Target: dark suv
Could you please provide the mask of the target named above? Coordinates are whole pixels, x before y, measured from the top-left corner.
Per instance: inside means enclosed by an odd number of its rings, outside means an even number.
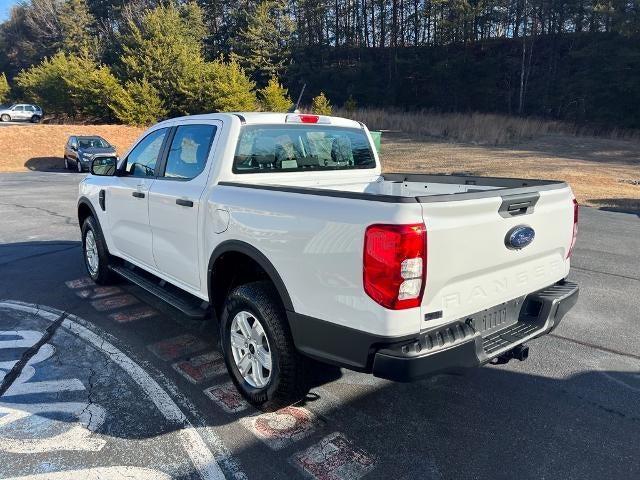
[[[65,146],[64,157],[64,163],[66,169],[76,168],[78,172],[89,171],[92,162],[96,157],[111,156],[116,156],[116,149],[100,136],[70,136]]]

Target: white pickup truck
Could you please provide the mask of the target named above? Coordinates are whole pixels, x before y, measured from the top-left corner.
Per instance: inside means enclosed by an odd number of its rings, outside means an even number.
[[[383,173],[372,136],[362,123],[341,118],[303,114],[232,113],[191,116],[164,121],[148,129],[119,162],[115,157],[97,159],[79,189],[78,213],[86,269],[98,284],[108,283],[117,273],[190,315],[212,315],[219,323],[222,350],[230,376],[241,393],[255,405],[269,410],[296,400],[306,393],[311,366],[324,362],[394,380],[409,381],[440,372],[527,357],[526,341],[552,331],[577,300],[578,286],[566,280],[577,232],[578,206],[569,186],[563,182],[449,175]]]

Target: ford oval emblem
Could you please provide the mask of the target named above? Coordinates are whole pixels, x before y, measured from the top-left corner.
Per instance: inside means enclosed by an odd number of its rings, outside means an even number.
[[[530,226],[520,225],[513,228],[507,232],[505,239],[505,244],[509,249],[513,249],[518,250],[523,248],[527,246],[534,240],[535,236],[535,231]]]

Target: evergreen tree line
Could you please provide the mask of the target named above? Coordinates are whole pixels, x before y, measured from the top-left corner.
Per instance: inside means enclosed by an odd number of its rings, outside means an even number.
[[[49,112],[98,119],[143,124],[168,116],[209,111],[266,109],[284,111],[292,104],[286,89],[297,95],[303,84],[308,84],[303,104],[322,91],[329,94],[312,102],[320,109],[330,109],[330,101],[353,109],[356,105],[451,111],[499,112],[640,127],[640,0],[238,0],[232,3],[224,0],[26,0],[13,9],[9,19],[0,25],[0,73],[0,98],[10,96],[39,101]]]

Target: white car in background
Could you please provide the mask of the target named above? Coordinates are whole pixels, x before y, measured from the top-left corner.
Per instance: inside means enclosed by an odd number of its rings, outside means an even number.
[[[39,123],[43,116],[43,111],[39,106],[31,104],[14,104],[6,108],[0,108],[0,121],[4,122],[17,121],[28,121],[34,123]]]

